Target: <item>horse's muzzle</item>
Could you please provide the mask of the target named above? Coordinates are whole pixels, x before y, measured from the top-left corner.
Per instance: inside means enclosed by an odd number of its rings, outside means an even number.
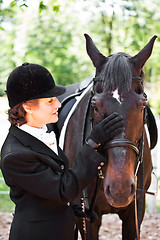
[[[125,207],[129,205],[133,199],[134,195],[135,195],[135,191],[136,187],[134,182],[133,180],[130,180],[126,181],[121,181],[121,183],[116,181],[116,183],[111,181],[106,184],[105,185],[104,189],[104,193],[106,197],[106,198],[110,205],[116,208],[123,207]]]

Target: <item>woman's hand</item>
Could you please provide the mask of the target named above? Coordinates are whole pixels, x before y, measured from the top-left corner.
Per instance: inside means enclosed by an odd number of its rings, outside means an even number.
[[[121,133],[123,126],[123,117],[119,115],[115,112],[110,115],[106,117],[95,125],[93,129],[89,138],[88,139],[90,138],[95,142],[98,144],[102,145],[107,142],[114,138],[117,135]]]

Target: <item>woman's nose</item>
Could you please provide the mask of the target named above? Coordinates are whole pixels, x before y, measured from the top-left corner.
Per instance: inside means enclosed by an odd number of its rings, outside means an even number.
[[[56,102],[57,108],[60,108],[61,106],[61,104],[57,98],[56,97]]]

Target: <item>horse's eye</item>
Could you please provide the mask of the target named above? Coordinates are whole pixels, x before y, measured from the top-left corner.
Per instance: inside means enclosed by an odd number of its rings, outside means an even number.
[[[99,82],[98,82],[95,87],[94,89],[96,93],[102,93],[103,89],[102,88],[102,84]]]
[[[139,88],[138,88],[134,91],[138,94],[142,94],[144,92]]]
[[[135,92],[138,94],[143,94],[144,93],[143,82],[139,84],[137,84],[139,85],[135,87]]]
[[[94,107],[94,111],[97,113],[98,113],[98,109],[95,105]]]
[[[95,102],[93,102],[95,101],[91,102],[91,104],[95,113],[98,113],[98,109]]]
[[[133,90],[138,94],[143,94],[144,92],[144,90],[143,81],[133,81],[132,86]]]

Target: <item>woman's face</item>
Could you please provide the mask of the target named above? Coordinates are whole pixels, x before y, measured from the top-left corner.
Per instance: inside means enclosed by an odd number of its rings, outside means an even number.
[[[26,115],[27,124],[33,127],[35,127],[40,128],[49,123],[54,123],[58,121],[58,109],[62,106],[56,97],[52,97],[50,98],[44,98],[38,99],[38,105],[33,107],[30,107],[30,110],[26,109],[28,107],[24,107],[26,111],[27,114]]]

